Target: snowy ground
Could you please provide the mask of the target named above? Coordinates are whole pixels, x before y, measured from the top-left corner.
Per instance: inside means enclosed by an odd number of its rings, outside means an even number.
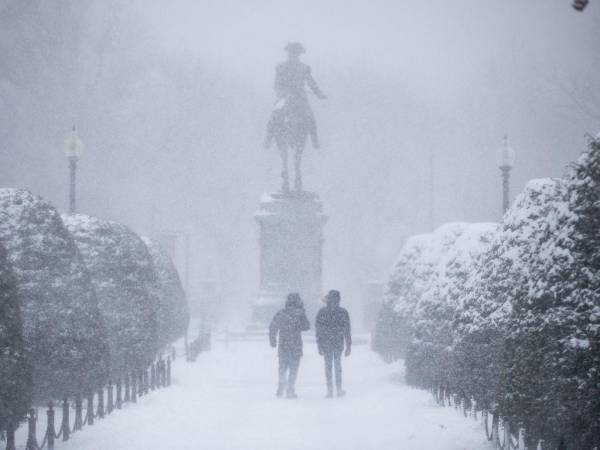
[[[428,393],[410,388],[403,384],[398,365],[386,365],[364,345],[356,345],[351,357],[344,359],[346,398],[325,400],[322,362],[311,342],[306,342],[297,387],[299,400],[275,399],[276,377],[275,351],[265,342],[236,342],[226,345],[219,342],[213,343],[213,352],[201,354],[196,363],[186,363],[180,359],[174,365],[173,386],[141,398],[136,405],[128,405],[90,428],[78,433],[67,443],[57,442],[57,450],[201,449],[216,450],[264,450],[268,449],[345,450],[466,450],[489,449],[480,424],[472,419],[466,419],[450,408],[439,407],[433,403]]]

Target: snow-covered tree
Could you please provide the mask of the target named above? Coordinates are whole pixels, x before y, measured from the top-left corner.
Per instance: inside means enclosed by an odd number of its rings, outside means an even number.
[[[387,358],[391,359],[390,355],[402,357],[406,355],[414,336],[414,319],[415,311],[423,293],[428,289],[431,277],[444,253],[450,248],[467,226],[463,223],[451,223],[439,227],[434,233],[414,236],[408,239],[398,258],[384,294],[384,305],[380,314],[375,333],[374,348]]]
[[[572,378],[569,391],[573,394],[565,401],[565,411],[571,413],[571,432],[568,438],[569,444],[575,448],[600,447],[600,233],[600,134],[590,142],[588,152],[582,156],[575,166],[569,181],[569,206],[573,214],[572,220],[573,258],[571,270],[563,271],[560,276],[561,282],[557,294],[563,299],[562,308],[557,308],[556,315],[561,321],[565,332],[561,337],[561,354],[557,356],[570,362]],[[565,313],[560,310],[569,308],[571,313],[566,321],[562,317]]]
[[[64,216],[65,224],[76,242],[95,289],[101,314],[107,330],[111,365],[111,376],[116,378],[131,370],[143,368],[152,361],[158,349],[157,331],[158,297],[158,283],[151,257],[142,239],[124,225],[88,216],[78,214]]]
[[[474,396],[482,406],[498,409],[499,413],[525,425],[531,439],[544,439],[553,446],[558,446],[562,439],[568,448],[591,448],[599,444],[600,408],[598,383],[600,367],[599,347],[600,309],[600,240],[598,236],[600,221],[600,145],[594,140],[588,153],[582,156],[567,179],[534,180],[530,182],[505,216],[501,226],[473,279],[467,285],[468,294],[464,298],[455,322],[455,331],[458,337],[453,353],[454,381],[468,396]]]
[[[486,250],[498,226],[490,223],[469,224],[441,256],[436,268],[431,276],[427,287],[420,297],[413,315],[411,348],[406,360],[407,381],[426,387],[451,386],[450,359],[450,352],[453,342],[453,326],[455,313],[460,300],[466,294],[465,287],[468,278],[473,272],[480,257]]]
[[[187,299],[181,283],[179,275],[170,257],[162,247],[148,238],[143,238],[152,259],[156,276],[159,284],[158,301],[158,343],[162,347],[171,343],[182,336],[185,332],[189,323],[189,315]]]
[[[600,139],[591,139],[589,151],[582,156],[566,178],[533,180],[517,198],[499,225],[472,225],[463,230],[455,225],[443,227],[432,234],[409,239],[392,274],[385,299],[386,313],[381,316],[379,325],[386,324],[387,343],[396,347],[390,352],[405,357],[407,381],[426,387],[442,385],[467,398],[474,398],[479,405],[526,427],[531,444],[542,438],[552,447],[593,448],[600,445],[600,210]]]
[[[500,368],[498,405],[501,412],[526,426],[530,435],[549,439],[557,424],[553,423],[554,411],[548,413],[552,405],[559,407],[560,403],[549,399],[557,400],[553,380],[560,369],[560,362],[554,358],[557,343],[553,324],[548,321],[551,304],[549,297],[539,289],[539,279],[552,274],[541,274],[546,269],[554,270],[562,258],[556,252],[557,238],[570,216],[567,200],[567,185],[563,179],[545,179],[530,181],[504,218],[502,236],[508,244],[507,257],[512,258],[512,265],[523,276],[513,279],[513,289],[503,291],[509,297],[501,297],[506,306],[502,352],[500,356]]]
[[[556,184],[561,189],[545,189],[536,201],[522,206],[537,219],[529,222],[539,231],[531,234],[528,258],[529,274],[526,296],[514,298],[505,355],[508,374],[501,388],[507,397],[501,405],[508,414],[524,422],[535,436],[543,438],[557,446],[562,439],[568,448],[591,448],[600,444],[600,373],[600,238],[598,234],[600,223],[600,140],[593,140],[590,145],[590,151],[582,156],[567,179]]]
[[[23,320],[23,335],[27,352],[33,368],[34,399],[43,400],[81,393],[94,389],[106,379],[108,363],[105,331],[93,287],[73,240],[64,226],[59,214],[52,206],[39,197],[23,190],[9,189],[0,189],[0,243],[5,247],[15,275]]]
[[[405,356],[403,350],[406,346],[408,338],[408,329],[400,317],[393,309],[393,305],[389,303],[382,303],[380,310],[378,314],[372,336],[372,349],[376,352],[387,362],[392,362]]]
[[[373,349],[379,353],[385,360],[392,361],[405,356],[405,351],[410,341],[410,329],[405,317],[409,312],[408,304],[404,300],[402,312],[396,310],[400,298],[405,298],[408,290],[415,275],[416,265],[421,258],[430,238],[429,233],[410,237],[402,248],[385,289],[382,306],[378,316],[373,336]]]
[[[6,257],[6,250],[0,245],[0,395],[0,432],[5,431],[8,423],[18,423],[27,413],[31,400],[31,370],[26,357],[22,333],[22,320],[17,291],[16,281]]]
[[[474,397],[481,406],[492,409],[498,407],[507,415],[511,410],[507,403],[506,386],[514,384],[517,372],[513,371],[515,367],[511,360],[511,352],[525,350],[524,346],[511,342],[509,330],[512,324],[515,304],[528,298],[534,262],[540,253],[539,244],[551,234],[552,222],[564,208],[560,207],[565,191],[564,181],[557,179],[531,180],[506,214],[488,250],[481,258],[477,268],[466,284],[466,293],[460,303],[454,324],[456,341],[453,351],[453,377],[455,385],[468,397]],[[530,380],[530,387],[538,382],[543,386],[542,375]]]

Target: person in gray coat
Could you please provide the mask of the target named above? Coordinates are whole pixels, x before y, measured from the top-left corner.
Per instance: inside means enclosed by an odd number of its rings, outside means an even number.
[[[296,398],[295,384],[301,358],[303,354],[303,345],[301,333],[310,329],[310,325],[306,315],[300,295],[296,293],[290,293],[287,298],[285,308],[276,313],[271,322],[269,329],[270,344],[274,348],[278,346],[279,372],[279,382],[276,397],[281,397],[285,390],[287,398]]]
[[[337,397],[345,396],[345,392],[342,388],[342,378],[341,355],[345,348],[345,356],[349,356],[351,352],[351,347],[352,343],[351,332],[350,318],[347,310],[339,306],[341,298],[339,290],[331,290],[325,298],[326,306],[320,309],[317,315],[315,323],[316,335],[319,354],[324,356],[326,381],[327,387],[327,398],[333,397],[333,377],[332,370],[335,366],[335,378]]]

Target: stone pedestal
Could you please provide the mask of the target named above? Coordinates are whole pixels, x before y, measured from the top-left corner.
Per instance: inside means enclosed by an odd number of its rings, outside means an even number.
[[[310,321],[314,321],[314,316],[321,303],[323,227],[327,219],[322,210],[322,205],[317,194],[308,192],[292,193],[285,194],[279,192],[262,195],[259,209],[255,216],[260,228],[260,290],[259,297],[253,305],[253,319],[256,324],[268,324],[277,310],[283,307],[287,295],[291,292],[298,292],[303,299]]]

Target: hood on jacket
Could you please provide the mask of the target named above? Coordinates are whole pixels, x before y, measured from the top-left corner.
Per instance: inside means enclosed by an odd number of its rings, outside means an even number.
[[[339,306],[341,300],[341,296],[339,291],[337,290],[330,290],[328,294],[326,295],[325,299],[325,303],[329,306]]]
[[[299,294],[297,293],[290,293],[287,297],[286,303],[285,306],[286,309],[293,308],[303,308],[303,303]]]

